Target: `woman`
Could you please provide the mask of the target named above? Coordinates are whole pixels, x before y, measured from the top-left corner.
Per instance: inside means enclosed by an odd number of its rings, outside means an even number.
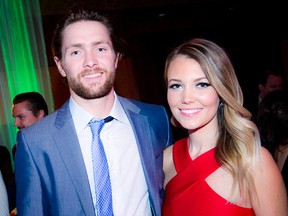
[[[259,128],[262,145],[268,149],[273,156],[283,177],[286,187],[286,191],[288,186],[288,162],[287,158],[288,152],[288,92],[284,90],[274,91],[267,94],[260,104],[258,110],[256,118],[256,124]]]
[[[188,137],[179,141],[165,149],[164,156],[165,187],[166,191],[163,212],[163,216],[178,215],[196,215],[206,216],[211,215],[215,216],[236,215],[268,215],[287,216],[287,200],[285,187],[279,169],[268,151],[261,147],[259,133],[254,123],[250,120],[251,114],[243,106],[243,95],[232,64],[224,50],[213,42],[203,39],[194,39],[182,44],[171,52],[166,60],[165,77],[167,84],[167,98],[173,117],[174,124],[180,125],[188,130]]]

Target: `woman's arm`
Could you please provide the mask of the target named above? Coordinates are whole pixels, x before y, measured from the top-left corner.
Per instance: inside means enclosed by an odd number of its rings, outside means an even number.
[[[258,197],[258,201],[257,199],[252,200],[252,206],[257,216],[288,216],[287,199],[287,194],[286,190],[281,173],[277,165],[271,155],[266,149],[262,147],[261,152],[261,156],[260,163],[257,165],[254,176],[255,185]]]
[[[165,176],[164,183],[164,188],[165,188],[167,183],[176,175],[176,172],[173,160],[173,155],[172,153],[173,145],[172,145],[168,147],[164,150],[163,161],[163,168]]]

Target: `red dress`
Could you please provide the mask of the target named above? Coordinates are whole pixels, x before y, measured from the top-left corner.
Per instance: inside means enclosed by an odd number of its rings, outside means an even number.
[[[166,186],[165,197],[163,207],[163,216],[187,216],[191,215],[196,216],[253,216],[255,214],[252,208],[246,208],[230,203],[212,190],[205,180],[208,176],[219,168],[219,166],[214,156],[215,148],[204,153],[194,160],[191,159],[188,149],[188,139],[186,138],[176,142],[173,147],[173,159],[177,175],[170,180]]]

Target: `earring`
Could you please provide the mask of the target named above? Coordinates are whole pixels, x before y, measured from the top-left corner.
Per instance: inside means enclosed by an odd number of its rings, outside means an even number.
[[[224,105],[222,101],[220,101],[219,106],[219,108],[223,108]]]

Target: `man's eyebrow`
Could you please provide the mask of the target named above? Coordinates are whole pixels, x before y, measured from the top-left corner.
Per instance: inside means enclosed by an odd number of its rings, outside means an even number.
[[[68,45],[65,50],[66,51],[71,48],[79,48],[85,45],[82,43],[74,43],[69,45]],[[95,46],[103,44],[110,46],[112,46],[110,42],[109,44],[109,41],[95,41],[97,42],[93,42],[92,45]]]
[[[81,43],[74,43],[76,44],[72,44],[66,47],[65,51],[66,51],[71,48],[77,48],[83,46],[83,44]]]

